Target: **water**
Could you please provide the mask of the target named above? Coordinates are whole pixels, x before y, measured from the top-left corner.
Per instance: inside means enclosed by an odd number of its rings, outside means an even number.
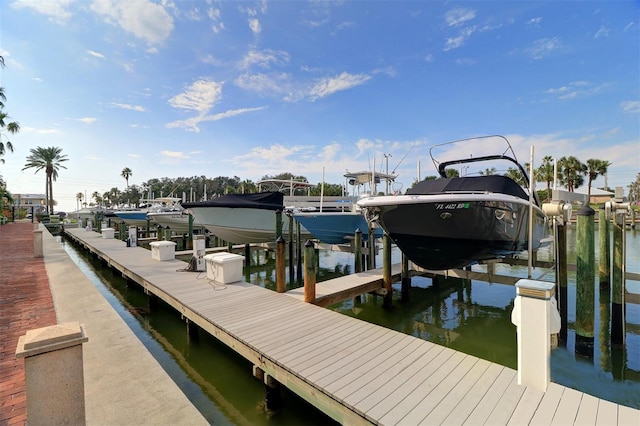
[[[149,313],[147,297],[136,284],[129,285],[116,273],[63,241],[65,249],[103,294],[209,421],[216,424],[329,424],[331,420],[291,392],[283,390],[285,409],[272,413],[264,407],[264,386],[251,376],[251,364],[204,332],[198,341],[189,341],[184,322],[172,308],[161,303],[157,310]],[[382,309],[382,298],[366,294],[358,302],[350,300],[333,306],[329,309],[449,347],[512,368],[517,368],[516,330],[510,320],[516,289],[512,286],[475,281],[442,278],[436,287],[429,278],[413,277],[408,303],[399,299],[399,284],[395,285],[393,308]],[[596,332],[593,359],[575,355],[575,272],[569,272],[568,302],[569,308],[567,342],[551,352],[551,367],[552,381],[617,403],[640,408],[640,305],[627,304],[627,323],[626,344],[623,348],[609,345],[608,322],[608,304],[600,305],[596,290],[595,328]],[[353,256],[347,253],[320,251],[318,281],[351,273],[353,269]],[[258,252],[252,255],[252,267],[244,270],[245,280],[275,291],[275,262]],[[630,229],[627,233],[627,272],[640,272],[640,235]],[[496,273],[523,277],[527,275],[527,267],[497,265]],[[575,235],[570,227],[568,233],[569,263],[575,263]],[[553,272],[536,268],[532,278],[545,274],[542,280],[554,280]],[[640,282],[627,281],[629,291],[640,293]],[[539,259],[544,260],[550,256],[549,249],[540,251]],[[393,250],[392,262],[400,262],[400,252]],[[299,287],[303,284],[295,279],[287,288]],[[381,256],[376,263],[381,267]]]

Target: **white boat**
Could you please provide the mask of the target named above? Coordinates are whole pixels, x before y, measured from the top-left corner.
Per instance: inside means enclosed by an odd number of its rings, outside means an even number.
[[[491,175],[456,177],[447,177],[446,167],[485,161],[506,160],[517,165],[528,186],[528,174],[515,158],[515,154],[506,138],[498,136],[471,139],[477,144],[490,145],[486,138],[500,138],[506,142],[508,147],[502,154],[476,157],[468,157],[452,161],[438,162],[433,158],[441,178],[421,181],[403,195],[369,197],[359,200],[358,204],[365,210],[368,219],[379,224],[407,257],[416,264],[426,269],[439,270],[463,267],[486,260],[514,256],[528,249],[530,240],[529,221],[532,212],[531,246],[534,251],[539,247],[547,232],[545,216],[534,193],[528,194],[523,187],[507,176]],[[463,140],[448,144],[471,141]]]
[[[168,212],[181,212],[184,208],[179,204],[182,199],[173,197],[162,197],[149,200],[142,200],[143,206],[137,209],[117,210],[113,212],[118,218],[130,226],[145,227],[147,223],[147,213],[152,212],[159,212],[163,211]]]
[[[375,172],[363,171],[361,172],[347,172],[344,176],[351,187],[351,194],[346,197],[333,197],[329,200],[323,200],[323,207],[313,211],[305,211],[301,209],[294,209],[289,213],[321,242],[329,244],[342,244],[350,242],[357,230],[361,231],[363,240],[368,240],[369,234],[369,225],[356,201],[360,197],[376,193],[376,185],[384,181],[393,182],[398,175]],[[376,239],[382,237],[383,233],[381,227],[373,227],[372,231]]]
[[[174,234],[185,234],[189,232],[189,213],[184,210],[180,211],[165,211],[147,212],[147,217],[154,223],[161,226],[163,228],[169,228]],[[201,232],[203,227],[202,225],[198,224],[194,221],[192,227],[192,231]]]
[[[195,222],[203,225],[215,236],[231,243],[243,244],[275,241],[277,211],[284,212],[284,194],[280,192],[262,192],[251,194],[228,194],[207,201],[183,203],[183,207],[193,215]],[[281,220],[283,236],[287,236],[289,232],[289,220]],[[312,238],[311,234],[301,226],[301,239],[307,239]]]

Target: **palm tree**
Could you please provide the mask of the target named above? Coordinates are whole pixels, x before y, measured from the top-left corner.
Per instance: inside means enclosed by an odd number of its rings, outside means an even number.
[[[122,170],[121,175],[126,181],[126,183],[127,189],[129,185],[128,184],[129,177],[133,174],[131,169],[127,167],[126,167]]]
[[[4,93],[4,89],[0,86],[0,157],[4,155],[8,151],[13,152],[13,145],[4,132],[5,128],[8,133],[15,134],[19,132],[20,126],[18,122],[9,122],[5,121],[10,117],[2,111],[4,104],[2,101],[6,100]],[[4,159],[0,158],[0,163],[4,163]],[[6,142],[3,142],[3,135],[6,139]]]
[[[612,165],[609,161],[598,159],[588,159],[586,164],[587,168],[588,182],[588,200],[590,200],[591,188],[592,183],[598,176],[607,174],[608,166]]]
[[[547,188],[547,200],[551,199],[551,183],[554,179],[554,173],[553,156],[545,156],[542,161],[542,164],[534,171],[535,175],[536,181],[541,182],[546,182]]]
[[[83,193],[82,192],[78,192],[76,195],[77,205],[77,211],[81,210],[80,209],[80,206],[82,201],[84,197]]]
[[[94,191],[94,192],[92,195],[92,197],[95,201],[96,205],[100,206],[101,205],[103,201],[103,197],[100,195],[98,191]]]
[[[7,136],[6,145],[3,141],[4,132],[5,128],[8,133],[15,134],[19,132],[20,126],[18,122],[9,122],[5,121],[10,117],[6,113],[2,111],[5,107],[4,102],[6,98],[4,91],[4,87],[0,87],[0,157],[4,155],[7,150],[13,153],[13,147],[10,141]],[[0,58],[0,68],[4,68],[5,64],[4,59],[1,55]],[[4,159],[0,158],[0,164],[1,163],[5,163]]]
[[[558,161],[559,177],[560,183],[566,186],[568,191],[572,192],[584,183],[584,177],[587,173],[587,166],[579,161],[576,157],[572,156],[567,157],[563,157]]]
[[[58,172],[59,168],[67,168],[60,163],[67,161],[68,159],[65,155],[61,154],[62,149],[57,147],[50,147],[46,148],[38,147],[30,150],[31,154],[27,158],[27,162],[22,170],[33,168],[35,168],[35,174],[40,170],[45,169],[46,175],[46,183],[45,187],[46,193],[46,198],[49,209],[49,214],[53,214],[53,208],[54,204],[53,197],[53,181],[57,180]]]

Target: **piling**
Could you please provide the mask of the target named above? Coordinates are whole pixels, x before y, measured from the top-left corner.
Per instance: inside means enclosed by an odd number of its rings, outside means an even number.
[[[370,270],[376,268],[375,249],[375,245],[374,230],[371,223],[369,223],[368,230],[368,241],[367,241],[369,249],[368,269]]]
[[[386,308],[390,308],[393,297],[393,289],[391,286],[391,238],[385,233],[382,239],[382,284],[384,287],[386,293],[384,296],[384,300],[381,305]]]
[[[251,265],[251,247],[249,243],[245,244],[244,249],[245,265],[246,267],[250,267]],[[258,264],[258,262],[255,263]]]
[[[636,215],[636,209],[631,209],[631,225],[630,225],[632,229],[635,229]]]
[[[186,319],[186,323],[188,340],[191,342],[195,342],[199,341],[200,336],[199,335],[199,327],[196,323],[192,322],[188,319]]]
[[[146,220],[145,236],[146,238],[150,238],[151,234],[151,221],[148,217]]]
[[[356,229],[354,239],[354,268],[356,273],[362,272],[362,232],[360,229]]]
[[[289,268],[289,280],[292,284],[294,281],[294,255],[293,251],[294,247],[293,243],[294,239],[294,220],[293,216],[289,216],[289,242],[288,246]]]
[[[189,250],[193,249],[193,232],[194,220],[193,215],[189,214],[188,217],[188,229],[187,240],[187,244],[185,248]]]
[[[565,220],[556,221],[555,233],[556,232],[555,240],[556,242],[556,269],[558,292],[557,296],[561,321],[561,328],[559,334],[559,338],[561,342],[566,344],[567,340],[568,320],[568,286],[567,263],[567,245],[566,222]]]
[[[575,353],[584,356],[593,357],[594,333],[595,275],[594,210],[586,204],[577,211],[576,278],[576,321],[575,325],[576,331]]]
[[[599,236],[599,283],[600,291],[609,291],[610,287],[611,262],[610,247],[610,227],[604,205],[599,210],[599,230],[598,228]]]
[[[282,231],[283,233],[282,224],[282,210],[277,210],[275,215],[276,219],[275,228],[275,236],[276,240],[280,237],[282,237]]]
[[[156,230],[156,237],[157,241],[162,241],[163,237],[163,232],[162,227],[161,225],[157,225]]]
[[[611,300],[611,343],[616,344],[623,345],[625,341],[626,316],[625,307],[625,243],[624,239],[625,235],[625,218],[626,214],[616,211],[614,216],[613,233],[613,262],[612,277]]]
[[[408,301],[409,299],[411,279],[409,273],[409,261],[403,252],[401,258],[402,267],[401,274],[401,299],[404,301]]]
[[[285,277],[285,247],[286,241],[281,235],[276,242],[276,284],[278,293],[284,293],[286,288]]]
[[[307,240],[305,244],[304,267],[304,301],[308,303],[314,302],[316,297],[315,290],[316,281],[315,266],[315,249],[314,244],[311,240]]]
[[[302,280],[302,254],[301,233],[300,224],[298,221],[296,224],[296,257],[297,265],[296,269],[297,273],[297,280],[300,281]]]

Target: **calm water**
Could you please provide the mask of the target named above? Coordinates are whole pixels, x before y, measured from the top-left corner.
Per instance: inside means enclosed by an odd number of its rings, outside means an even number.
[[[177,383],[212,424],[329,424],[331,420],[291,392],[282,389],[286,408],[274,413],[265,409],[263,385],[251,376],[251,364],[207,334],[202,332],[199,341],[189,341],[184,323],[173,309],[161,303],[157,310],[149,313],[147,298],[137,285],[126,283],[119,275],[63,240],[62,244],[73,259],[109,301]],[[399,297],[399,284],[395,286],[393,308],[382,309],[382,298],[364,294],[359,301],[348,301],[329,307],[335,311],[402,332],[513,368],[517,368],[516,331],[510,320],[516,289],[512,286],[454,279],[440,279],[436,287],[429,278],[413,277],[409,301],[403,302]],[[610,347],[608,330],[608,305],[600,305],[596,290],[596,332],[593,358],[585,358],[575,354],[573,323],[575,319],[575,273],[569,272],[568,302],[569,306],[567,342],[552,351],[552,381],[619,403],[640,408],[640,305],[627,304],[627,322],[626,345],[622,347]],[[346,253],[320,252],[318,282],[353,272],[353,256]],[[245,268],[245,280],[275,290],[275,261],[264,258],[264,254],[252,254],[252,268]],[[640,235],[630,229],[627,233],[627,272],[640,272]],[[499,265],[495,273],[526,277],[527,268]],[[575,264],[575,235],[569,228],[568,239],[569,262]],[[553,281],[553,272],[536,268],[532,277]],[[640,293],[640,283],[628,281],[629,291]],[[391,261],[400,262],[400,253],[394,250]],[[542,249],[538,257],[543,261],[550,255]],[[297,287],[302,284],[295,280],[287,288]],[[377,262],[379,267],[382,261],[380,256]]]

